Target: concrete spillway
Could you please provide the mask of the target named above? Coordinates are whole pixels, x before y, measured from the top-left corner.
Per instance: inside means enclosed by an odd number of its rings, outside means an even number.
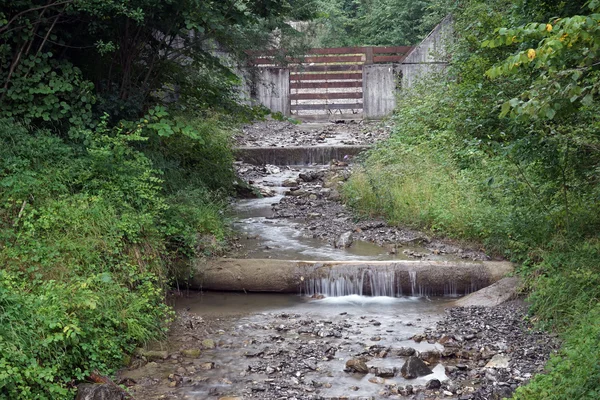
[[[327,296],[338,296],[354,294],[398,297],[399,296],[422,296],[465,295],[490,285],[514,270],[510,262],[395,261],[339,262],[298,261],[265,259],[217,259],[217,260],[197,260],[192,287],[205,290],[259,292],[299,293],[311,295],[320,294]]]
[[[269,164],[282,166],[289,165],[306,165],[317,164],[326,165],[332,160],[342,160],[347,156],[354,156],[367,149],[369,146],[359,145],[338,145],[334,146],[305,146],[283,147],[240,147],[235,150],[235,155],[237,159],[250,164],[259,165]]]

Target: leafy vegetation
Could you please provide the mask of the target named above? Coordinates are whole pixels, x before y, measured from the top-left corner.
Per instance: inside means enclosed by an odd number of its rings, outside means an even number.
[[[311,17],[314,8],[311,0],[218,1],[80,0],[0,0],[0,266],[0,399],[72,399],[75,385],[96,369],[107,375],[122,365],[126,354],[145,342],[163,335],[171,314],[163,301],[166,284],[185,275],[191,258],[220,252],[228,234],[224,216],[225,199],[235,188],[229,132],[236,123],[262,113],[241,104],[235,67],[246,58],[246,51],[270,46],[274,40],[292,41],[297,34],[285,21]]]
[[[314,22],[321,28],[316,31],[316,46],[331,47],[362,46],[368,45],[377,46],[393,46],[412,45],[418,43],[445,15],[446,5],[434,0],[333,0],[318,0],[320,15]]]
[[[448,6],[455,19],[456,41],[451,50],[452,62],[445,75],[432,77],[402,94],[394,119],[396,128],[390,140],[371,151],[345,189],[346,200],[361,213],[382,215],[393,222],[428,229],[434,233],[479,242],[489,253],[502,255],[519,263],[530,296],[532,313],[540,325],[560,331],[565,340],[562,351],[549,362],[546,372],[515,393],[516,399],[596,399],[600,392],[600,373],[596,367],[597,349],[600,344],[598,312],[600,266],[600,200],[600,155],[598,143],[599,107],[597,102],[598,72],[598,2],[532,2],[513,0],[464,0]]]

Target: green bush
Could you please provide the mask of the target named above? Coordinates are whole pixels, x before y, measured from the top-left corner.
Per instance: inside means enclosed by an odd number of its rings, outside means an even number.
[[[581,60],[590,55],[577,46],[594,47],[598,40],[595,25],[577,24],[572,21],[593,21],[592,17],[566,18],[576,13],[590,14],[590,8],[598,9],[598,2],[583,2],[531,5],[522,2],[467,0],[458,2],[454,16],[456,40],[451,50],[452,60],[445,76],[436,76],[401,93],[393,120],[395,127],[390,139],[371,150],[344,189],[345,200],[360,213],[383,216],[391,222],[430,230],[435,234],[473,240],[482,243],[489,252],[500,254],[521,264],[518,271],[530,292],[532,318],[542,327],[559,333],[564,340],[564,347],[548,364],[546,372],[516,392],[516,399],[594,399],[600,396],[600,369],[597,362],[600,333],[598,300],[600,296],[600,196],[599,108],[595,96],[585,95],[597,89],[597,71]],[[519,28],[514,26],[532,21],[540,15],[561,16],[561,26],[556,19]],[[567,38],[587,37],[590,42],[561,44]],[[543,52],[544,47],[556,44],[560,47],[561,53]],[[536,67],[513,63],[519,54]],[[535,57],[527,50],[537,48]]]
[[[141,344],[164,334],[171,313],[163,300],[168,274],[166,263],[176,258],[185,262],[198,255],[218,251],[226,237],[224,213],[225,201],[200,181],[204,171],[196,171],[197,162],[180,169],[181,173],[200,178],[169,194],[160,176],[167,176],[142,151],[150,140],[142,135],[143,129],[108,128],[102,121],[95,130],[71,130],[68,138],[61,138],[48,131],[28,129],[12,121],[0,121],[0,263],[3,267],[0,278],[0,398],[23,399],[55,399],[72,397],[74,384],[86,378],[94,369],[108,374],[122,365],[125,355]],[[213,154],[211,160],[217,163],[230,161],[230,151],[223,145],[220,153]],[[169,158],[176,159],[179,149],[168,145]],[[197,157],[192,151],[181,155],[181,160]]]

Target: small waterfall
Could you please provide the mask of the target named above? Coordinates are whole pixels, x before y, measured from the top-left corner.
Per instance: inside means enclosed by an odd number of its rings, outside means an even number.
[[[409,275],[411,287],[411,294],[413,297],[417,296],[417,272],[415,271],[409,271]]]
[[[458,297],[458,289],[457,285],[455,281],[449,281],[451,282],[447,282],[444,286],[444,296],[447,297]]]
[[[330,270],[327,276],[317,277],[312,277],[305,280],[305,286],[304,290],[305,294],[310,296],[320,294],[330,297],[336,297],[354,294],[363,295],[363,289],[365,271],[361,272],[357,271],[348,271]]]
[[[303,293],[310,296],[320,294],[329,297],[335,297],[351,295],[363,295],[395,297],[400,297],[402,294],[402,288],[395,272],[391,270],[377,270],[365,269],[361,271],[353,269],[331,269],[325,276],[311,277],[305,280],[303,289]]]
[[[471,283],[470,287],[465,287],[465,291],[464,295],[467,295],[477,291],[480,289],[480,285],[479,284],[476,280],[472,279],[471,278]]]
[[[434,296],[459,297],[464,289],[465,294],[478,290],[481,285],[476,279],[472,279],[470,286],[462,287],[457,280],[453,279],[445,283],[443,287],[435,288],[418,282],[417,271],[398,271],[391,268],[380,268],[372,267],[362,269],[349,267],[345,268],[334,268],[315,271],[313,275],[304,279],[300,290],[301,294],[310,296],[317,295],[323,295],[327,297],[338,297],[352,295],[360,295],[394,297],[400,297],[407,295],[414,297],[429,297]],[[403,286],[407,292],[403,294]]]

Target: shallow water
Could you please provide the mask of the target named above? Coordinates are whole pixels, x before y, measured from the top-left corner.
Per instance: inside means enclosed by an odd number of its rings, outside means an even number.
[[[274,214],[272,206],[278,203],[283,197],[283,193],[288,189],[281,186],[286,179],[297,178],[299,173],[303,171],[322,169],[319,167],[293,168],[281,167],[279,173],[269,175],[256,183],[269,187],[275,192],[277,196],[254,199],[238,200],[233,207],[234,228],[238,233],[239,241],[244,247],[244,258],[268,258],[288,260],[322,261],[373,260],[381,261],[392,260],[414,260],[401,252],[405,249],[424,254],[428,254],[428,259],[435,260],[451,260],[452,256],[434,255],[425,248],[417,246],[398,248],[395,254],[390,254],[388,249],[373,243],[355,240],[350,248],[342,249],[336,248],[321,239],[306,236],[300,225],[306,222],[285,218],[272,218]]]
[[[408,381],[399,375],[390,379],[375,378],[374,374],[356,374],[344,372],[345,362],[372,346],[395,348],[406,346],[421,351],[442,348],[439,344],[415,343],[411,337],[429,327],[442,317],[444,309],[451,300],[442,298],[380,297],[370,297],[354,295],[317,300],[297,295],[223,293],[193,293],[190,297],[178,299],[175,304],[176,310],[185,310],[208,318],[221,317],[233,318],[231,330],[223,331],[214,339],[220,343],[216,350],[203,352],[202,357],[194,363],[214,362],[216,367],[203,373],[202,383],[180,388],[176,391],[185,398],[202,399],[214,394],[247,397],[252,392],[247,388],[254,383],[271,382],[275,376],[259,372],[249,372],[249,366],[256,362],[279,363],[301,363],[302,360],[277,356],[279,350],[286,351],[322,343],[339,348],[333,359],[326,361],[316,359],[319,369],[302,373],[300,383],[318,381],[330,387],[319,388],[319,394],[325,398],[347,395],[379,399],[378,392],[384,385],[423,385],[431,379],[446,379],[444,368],[441,364],[432,367],[434,374]],[[313,327],[348,326],[342,337],[338,338],[298,333],[298,327],[308,326]],[[372,358],[366,363],[371,367],[394,367],[399,369],[404,362],[403,358],[390,356],[383,358]],[[249,358],[245,354],[273,351],[263,359]],[[368,380],[379,379],[375,383]]]

